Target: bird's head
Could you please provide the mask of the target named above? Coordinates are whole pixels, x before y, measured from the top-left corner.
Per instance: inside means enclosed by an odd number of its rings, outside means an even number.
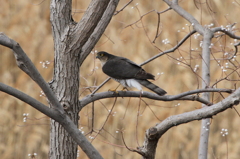
[[[100,51],[102,52],[98,52],[96,58],[97,58],[101,61],[102,65],[103,66],[107,61],[110,55],[111,54],[106,53],[108,52]]]

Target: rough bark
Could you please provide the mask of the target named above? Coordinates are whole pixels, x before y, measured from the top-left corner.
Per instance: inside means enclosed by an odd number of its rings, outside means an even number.
[[[84,59],[80,60],[83,53],[82,49],[85,44],[91,36],[97,36],[96,40],[86,47],[89,49],[84,48],[89,52],[84,52],[85,57],[89,54],[91,50],[95,45],[99,38],[100,38],[111,19],[112,16],[119,1],[102,0],[104,1],[95,0],[91,1],[88,8],[84,14],[80,22],[74,22],[71,16],[72,2],[71,0],[64,0],[62,1],[52,0],[50,8],[51,8],[51,19],[55,53],[54,64],[54,74],[53,79],[50,83],[51,87],[55,93],[57,97],[64,109],[66,113],[74,123],[76,125],[78,125],[79,116],[78,115],[80,105],[78,97],[79,93],[79,68]],[[51,120],[50,147],[50,151],[49,156],[53,159],[73,159],[77,157],[77,143],[73,139],[67,132],[62,125],[54,120]],[[94,31],[98,25],[101,19],[104,26],[99,30],[97,35],[94,34]],[[104,13],[108,13],[108,17],[103,18]],[[107,6],[111,6],[111,10],[110,7]],[[114,2],[116,3],[109,3]]]
[[[72,20],[71,15],[72,1],[58,1],[52,0],[50,8],[51,8],[51,18],[52,28],[54,43],[55,54],[54,63],[54,74],[53,79],[50,84],[58,99],[71,119],[75,125],[78,125],[78,112],[77,114],[78,102],[79,80],[78,75],[79,73],[78,58],[74,56],[74,53],[79,52],[79,48],[73,48],[73,52],[66,52],[66,48],[69,43],[69,37],[70,27],[74,27],[74,23]],[[54,159],[66,158],[73,159],[77,157],[77,145],[64,129],[59,123],[52,119],[51,119],[50,142],[50,147],[49,158]]]
[[[100,159],[102,158],[98,151],[96,150],[86,138],[78,129],[77,127],[70,118],[65,112],[64,109],[57,99],[53,92],[43,78],[31,61],[18,43],[8,37],[2,33],[0,33],[0,44],[9,48],[13,50],[16,60],[18,67],[24,71],[29,77],[35,81],[45,94],[45,95],[52,107],[50,108],[47,106],[34,99],[28,95],[16,89],[6,85],[0,83],[0,91],[2,91],[17,98],[30,105],[33,107],[56,121],[61,124],[68,133],[78,145],[79,145],[89,158],[96,159]]]

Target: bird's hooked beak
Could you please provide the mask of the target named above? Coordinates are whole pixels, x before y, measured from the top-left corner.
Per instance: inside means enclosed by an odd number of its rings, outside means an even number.
[[[107,56],[106,56],[102,53],[98,53],[96,57],[98,59],[99,59],[102,65],[102,66],[107,62],[108,58]]]

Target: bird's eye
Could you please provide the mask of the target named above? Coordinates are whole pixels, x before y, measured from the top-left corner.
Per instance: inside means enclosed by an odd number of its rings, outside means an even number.
[[[100,54],[100,56],[104,56],[104,54]]]

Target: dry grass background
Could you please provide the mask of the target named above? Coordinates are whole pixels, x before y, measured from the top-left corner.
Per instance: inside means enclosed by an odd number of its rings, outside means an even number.
[[[124,139],[128,147],[135,148],[143,143],[145,130],[169,116],[197,109],[201,107],[200,103],[183,101],[163,102],[144,99],[148,105],[147,107],[142,101],[139,105],[139,99],[127,98],[118,98],[113,111],[100,134],[92,142],[105,159],[121,158],[128,159],[140,158],[138,154],[130,152],[125,148],[122,140],[121,133],[115,133],[123,130]],[[53,61],[54,53],[51,32],[51,25],[49,21],[49,1],[42,1],[18,0],[6,1],[2,0],[0,8],[0,31],[19,42],[45,79],[51,81],[53,62],[44,69],[40,61]],[[0,92],[0,155],[2,159],[17,158],[28,158],[28,154],[38,153],[37,159],[43,159],[48,158],[49,140],[49,118],[22,102],[6,94]],[[135,1],[122,12],[113,18],[105,33],[96,46],[95,50],[104,50],[119,56],[124,56],[131,59],[137,63],[141,63],[159,52],[147,38],[146,33],[152,41],[156,33],[157,21],[157,13],[150,13],[142,19],[142,23],[138,22],[137,25],[127,26],[138,20],[140,16],[153,9],[161,11],[168,7],[162,1],[152,0],[146,1]],[[209,158],[226,158],[237,159],[240,155],[239,125],[240,118],[232,108],[212,118],[209,145]],[[143,67],[148,71],[156,75],[157,79],[154,83],[167,90],[169,94],[176,94],[201,87],[201,79],[196,77],[190,69],[167,56],[162,56]],[[199,139],[200,121],[196,121],[170,129],[160,140],[157,149],[157,159],[190,159],[197,158]],[[214,13],[208,10],[204,0],[202,5],[198,4],[198,10],[192,1],[182,0],[180,5],[200,21],[203,25],[212,23],[216,26],[224,26],[237,22],[236,28],[239,28],[239,20],[240,6],[230,0],[221,1],[211,0],[211,7]],[[40,90],[32,80],[17,68],[12,51],[0,46],[0,81],[16,88],[47,104],[44,98],[40,96]],[[190,31],[186,21],[172,11],[161,14],[161,34],[154,44],[163,51],[170,48],[183,38]],[[80,99],[90,93],[87,87],[99,85],[107,76],[102,73],[99,61],[95,60],[94,54],[90,54],[81,68],[81,90]],[[191,38],[177,51],[170,55],[175,58],[189,58],[190,48],[198,48],[192,55],[191,66],[201,65],[200,50],[199,44],[201,40],[200,35],[197,39]],[[108,112],[113,106],[115,99],[107,99],[95,102],[94,130],[99,130],[107,118]],[[223,58],[223,53],[233,51],[232,40],[225,37],[214,41],[213,51],[215,58]],[[92,105],[88,105],[81,112],[80,128],[86,133],[91,130],[92,112]],[[90,1],[73,0],[73,16],[76,21],[80,20],[83,13]],[[225,76],[214,59],[211,64],[211,84]],[[239,82],[222,81],[216,87],[221,88],[234,88],[234,85],[239,86]],[[110,81],[98,91],[101,92],[119,86],[115,81]],[[220,133],[222,128],[228,129],[229,135],[224,138]],[[217,93],[211,98],[216,102],[222,99]],[[23,113],[29,113],[27,121],[23,123]],[[122,7],[129,0],[121,0],[118,9]],[[171,43],[167,45],[163,44],[162,40],[167,38]],[[80,150],[79,154],[81,159],[87,158]],[[235,72],[230,78],[239,79]],[[220,59],[220,64],[224,65],[226,61]],[[157,73],[164,73],[159,77]],[[201,74],[201,69],[196,73]],[[142,28],[143,23],[146,30]],[[236,61],[240,59],[237,55]],[[94,132],[91,136],[97,135]]]

